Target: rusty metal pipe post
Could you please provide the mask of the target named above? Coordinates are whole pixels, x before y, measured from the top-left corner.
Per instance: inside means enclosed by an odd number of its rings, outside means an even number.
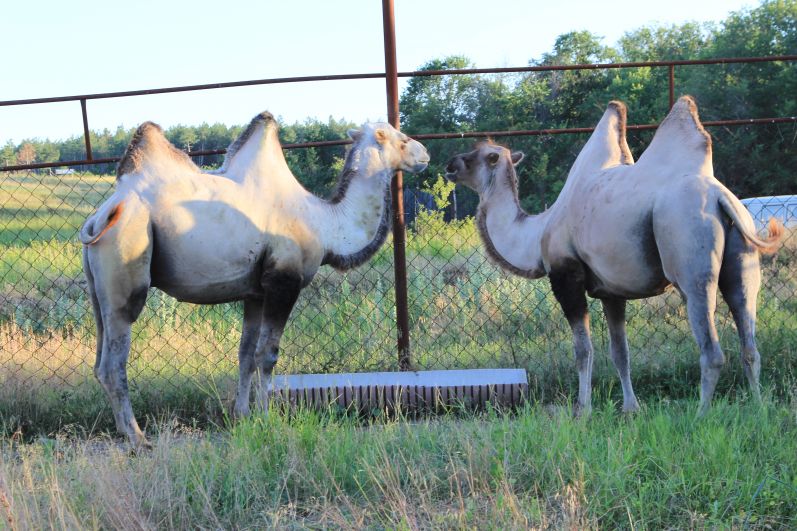
[[[670,64],[668,68],[669,78],[669,110],[674,106],[675,98],[675,91],[674,87],[675,83],[674,69],[674,65]]]
[[[91,161],[93,160],[93,157],[90,139],[90,134],[87,115],[87,100],[84,98],[80,100],[81,106],[83,123],[84,133],[84,137],[86,152],[86,160]]]
[[[406,255],[406,231],[403,204],[403,179],[402,172],[398,171],[392,179],[391,188],[393,219],[392,228],[393,232],[397,338],[398,360],[399,369],[403,371],[411,369],[408,305]],[[400,127],[399,114],[395,29],[394,4],[393,0],[382,0],[387,104],[388,122],[397,129]]]

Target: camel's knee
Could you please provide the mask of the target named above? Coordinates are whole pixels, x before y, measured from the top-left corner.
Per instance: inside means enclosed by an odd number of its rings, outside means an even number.
[[[745,367],[754,367],[760,365],[760,354],[754,346],[753,348],[743,348],[740,354],[740,356],[742,363]]]
[[[279,354],[279,347],[274,345],[266,349],[263,353],[256,356],[256,366],[263,372],[269,373],[272,371],[278,360]]]
[[[97,380],[107,389],[117,389],[120,385],[126,387],[127,381],[126,364],[130,346],[130,334],[127,332],[104,342],[103,351],[100,362],[94,367],[94,373]]]
[[[110,393],[115,395],[126,392],[128,384],[126,369],[123,365],[108,366],[112,364],[101,363],[99,367],[95,369],[95,377],[104,388]]]
[[[704,369],[715,370],[719,371],[724,365],[726,361],[725,357],[721,350],[715,349],[701,355],[701,367]]]
[[[590,343],[586,345],[582,344],[581,345],[577,345],[574,349],[576,368],[580,371],[588,369],[591,367],[591,363],[593,356],[593,351]]]

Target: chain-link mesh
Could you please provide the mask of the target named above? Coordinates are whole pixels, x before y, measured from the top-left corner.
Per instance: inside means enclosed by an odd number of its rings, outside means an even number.
[[[81,247],[76,237],[80,225],[112,191],[115,178],[84,173],[51,174],[43,170],[0,174],[0,388],[62,396],[88,389],[92,394],[100,390],[92,376],[95,348],[95,328],[82,270]],[[572,387],[575,381],[570,331],[545,279],[531,281],[509,275],[488,261],[471,218],[446,220],[441,210],[415,207],[407,244],[412,357],[416,368],[522,367],[528,370],[532,389],[542,394]],[[389,243],[365,266],[344,274],[325,267],[302,293],[283,336],[279,373],[397,370],[393,253]],[[228,398],[237,374],[237,348],[241,330],[241,304],[201,306],[180,303],[156,290],[151,290],[145,310],[135,325],[129,370],[133,395],[145,388],[169,397],[187,384]],[[684,306],[676,293],[628,303],[628,327],[635,386],[657,389],[672,384],[667,373],[692,372],[687,381],[698,381],[697,349],[690,333]],[[764,259],[757,334],[765,372],[782,368],[781,353],[792,351],[797,341],[797,238],[790,231],[783,247],[774,258]],[[797,195],[756,200],[747,205],[757,220],[779,217],[791,230],[797,223]],[[599,302],[591,301],[592,329],[596,354],[596,378],[611,378],[614,370],[607,354],[608,340]],[[726,307],[720,303],[717,320],[722,344],[730,361],[739,353],[739,343]]]

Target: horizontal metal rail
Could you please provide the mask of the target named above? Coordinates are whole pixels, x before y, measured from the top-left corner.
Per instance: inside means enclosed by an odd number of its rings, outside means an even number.
[[[595,127],[583,127],[579,128],[569,128],[522,130],[494,131],[472,131],[457,133],[434,133],[411,135],[415,140],[427,140],[473,138],[493,138],[523,136],[542,136],[566,134],[585,134],[594,132]],[[121,157],[99,159],[64,161],[0,167],[0,171],[17,171],[68,166],[93,165],[115,163],[119,161]],[[709,121],[700,122],[706,127],[758,125],[789,123],[797,123],[797,116],[792,117],[758,118]],[[298,149],[320,147],[331,147],[351,144],[352,140],[346,139],[286,144],[282,145],[282,149]],[[222,155],[226,153],[227,149],[188,151],[188,156],[195,157],[213,155]],[[655,130],[660,124],[638,124],[627,126],[626,130]]]
[[[437,70],[425,70],[398,72],[398,77],[420,77],[452,75],[512,73],[580,70],[595,70],[625,68],[654,67],[772,62],[797,60],[797,55],[772,56],[663,61],[606,63],[563,65],[544,65],[520,67],[480,68]],[[274,78],[170,87],[138,90],[28,99],[0,101],[0,107],[113,98],[207,90],[260,85],[324,81],[370,79],[385,79],[385,73],[359,73],[355,74],[323,75]]]
[[[115,98],[250,86],[288,83],[385,78],[386,73],[362,73],[354,74],[324,75],[274,78],[115,92],[88,94],[69,96],[0,101],[0,107],[79,101],[81,106],[87,159],[0,167],[0,172],[27,170],[56,167],[116,163],[120,157],[97,159],[92,154],[86,105],[87,100]],[[686,60],[559,65],[544,65],[519,67],[451,69],[447,70],[423,70],[397,73],[398,77],[421,77],[451,75],[516,73],[651,67],[667,67],[669,71],[669,88],[670,106],[674,101],[674,66],[779,62],[797,60],[797,55],[780,55],[776,56],[746,57]],[[557,129],[420,134],[414,136],[417,140],[438,139],[499,137],[591,133],[594,128],[563,128]],[[726,126],[783,123],[796,122],[796,117],[778,117],[729,120],[704,122],[705,126]],[[347,139],[288,144],[282,148],[295,149],[344,145],[351,142]],[[217,155],[226,153],[225,149],[189,152],[189,156]],[[631,130],[655,129],[657,124],[627,126]]]

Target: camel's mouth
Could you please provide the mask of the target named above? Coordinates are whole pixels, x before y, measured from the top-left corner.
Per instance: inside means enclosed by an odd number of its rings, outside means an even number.
[[[446,172],[445,174],[445,178],[449,181],[453,183],[457,183],[457,172]]]
[[[414,173],[419,173],[423,171],[427,168],[429,163],[429,159],[428,159],[417,162],[414,166],[413,165],[411,172]]]

